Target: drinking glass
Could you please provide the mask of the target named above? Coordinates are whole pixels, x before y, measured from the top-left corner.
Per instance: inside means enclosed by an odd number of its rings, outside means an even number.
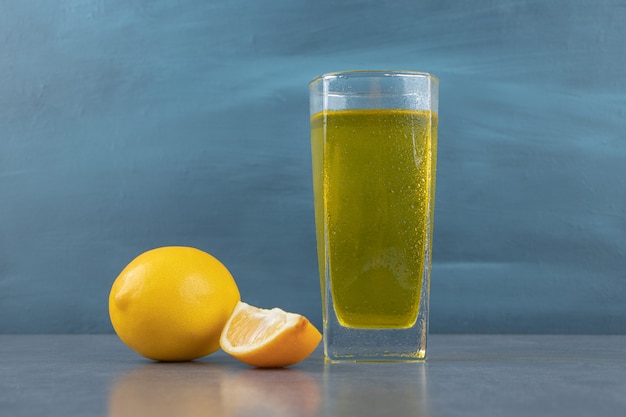
[[[347,71],[323,74],[310,82],[310,116],[316,235],[323,308],[324,353],[327,361],[418,361],[426,359],[436,167],[438,115],[438,79],[431,74],[411,71]]]

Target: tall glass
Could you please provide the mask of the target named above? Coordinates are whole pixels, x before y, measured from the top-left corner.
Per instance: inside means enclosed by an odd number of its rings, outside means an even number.
[[[327,361],[393,360],[398,361],[425,360],[427,339],[437,144],[438,80],[430,74],[406,71],[348,71],[321,75],[310,82],[311,140],[317,245],[323,308],[324,352]]]

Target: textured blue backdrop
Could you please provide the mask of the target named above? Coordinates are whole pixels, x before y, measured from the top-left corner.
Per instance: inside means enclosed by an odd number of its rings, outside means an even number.
[[[0,2],[0,333],[57,332],[111,332],[106,303],[111,283],[126,263],[148,248],[173,244],[196,246],[217,256],[234,273],[245,300],[263,307],[279,306],[308,315],[319,327],[321,320],[314,237],[308,121],[307,81],[322,72],[349,69],[411,69],[432,72],[440,78],[440,144],[432,285],[431,332],[549,332],[626,333],[626,17],[626,1],[604,0],[503,1],[499,0],[454,1],[202,0],[63,0],[52,2],[23,0]]]

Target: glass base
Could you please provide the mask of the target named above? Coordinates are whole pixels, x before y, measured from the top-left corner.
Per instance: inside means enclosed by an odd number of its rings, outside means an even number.
[[[332,313],[325,324],[324,350],[325,362],[364,361],[381,362],[386,361],[405,362],[426,361],[426,354],[427,320],[418,318],[415,324],[409,328],[374,329],[364,328],[350,328],[341,325]]]

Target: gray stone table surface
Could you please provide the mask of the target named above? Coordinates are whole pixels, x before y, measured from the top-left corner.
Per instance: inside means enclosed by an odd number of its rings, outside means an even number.
[[[425,363],[356,363],[326,364],[319,349],[307,360],[290,368],[271,370],[255,369],[240,363],[221,352],[193,362],[181,363],[156,363],[141,358],[124,346],[115,335],[0,335],[0,415],[4,417],[35,416],[252,416],[256,417],[307,416],[569,416],[626,416],[626,336],[524,335],[431,335],[429,342],[429,360]]]

